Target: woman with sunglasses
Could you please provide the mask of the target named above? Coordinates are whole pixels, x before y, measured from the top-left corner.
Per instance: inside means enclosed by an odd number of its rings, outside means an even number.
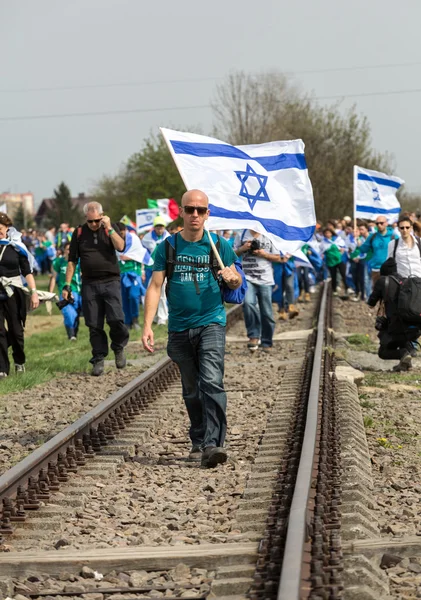
[[[400,234],[400,238],[396,240],[392,240],[389,244],[388,249],[388,257],[392,257],[396,260],[398,273],[404,278],[412,276],[421,277],[421,246],[420,241],[415,238],[410,218],[405,215],[401,215],[397,222]]]

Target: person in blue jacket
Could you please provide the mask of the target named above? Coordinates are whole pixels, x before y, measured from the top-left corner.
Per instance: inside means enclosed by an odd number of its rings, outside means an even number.
[[[372,272],[372,284],[374,285],[379,278],[381,265],[385,262],[388,256],[388,244],[395,236],[392,229],[388,227],[387,219],[385,215],[379,215],[376,219],[377,232],[371,234],[363,244],[359,248],[361,254],[365,254],[372,250],[372,256],[370,260]]]

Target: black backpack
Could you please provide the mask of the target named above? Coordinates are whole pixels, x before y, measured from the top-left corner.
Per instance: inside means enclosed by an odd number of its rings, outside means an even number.
[[[398,313],[401,320],[408,325],[421,325],[421,277],[409,277],[404,279],[399,289],[398,302]]]

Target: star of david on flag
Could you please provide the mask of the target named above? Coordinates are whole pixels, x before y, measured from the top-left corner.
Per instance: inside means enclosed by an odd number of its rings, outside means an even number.
[[[312,237],[316,221],[312,188],[304,155],[304,144],[302,140],[278,141],[257,145],[233,146],[212,137],[160,128],[162,133],[187,189],[198,189],[206,193],[209,199],[210,214],[207,227],[213,230],[236,229],[251,229],[261,233],[271,239],[277,249],[285,253],[291,253]]]
[[[404,182],[404,181],[398,177],[372,170],[362,168],[358,166],[354,166],[354,213],[356,218],[367,219],[375,219],[380,215],[384,215],[387,219],[389,223],[395,222],[401,210],[400,203],[395,194]]]
[[[251,209],[253,209],[257,201],[266,201],[270,202],[267,192],[265,188],[268,177],[264,175],[260,175],[254,171],[248,163],[245,171],[235,171],[236,174],[242,185],[239,194],[247,199]],[[251,183],[254,178],[258,184],[258,189],[254,195],[251,190],[250,192],[247,186],[247,181],[250,186],[254,185]]]

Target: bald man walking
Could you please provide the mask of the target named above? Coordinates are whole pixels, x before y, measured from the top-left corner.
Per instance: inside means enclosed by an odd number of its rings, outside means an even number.
[[[223,447],[226,433],[226,409],[227,401],[223,383],[224,367],[226,315],[218,282],[212,274],[210,262],[211,246],[204,225],[209,216],[208,197],[201,190],[192,190],[183,194],[181,212],[184,222],[184,229],[169,238],[157,248],[151,281],[145,299],[144,327],[142,341],[146,351],[153,352],[154,341],[152,322],[156,312],[163,283],[166,277],[167,261],[166,244],[170,243],[174,248],[175,258],[173,274],[168,282],[167,294],[169,311],[169,332],[167,352],[169,356],[180,368],[183,395],[190,421],[190,435],[192,446],[189,457],[194,460],[201,460],[201,466],[210,468],[227,461],[227,453]],[[220,254],[225,268],[218,272],[227,286],[234,290],[241,286],[242,280],[234,265],[237,256],[224,238],[220,238]],[[212,233],[215,242],[217,237]]]

